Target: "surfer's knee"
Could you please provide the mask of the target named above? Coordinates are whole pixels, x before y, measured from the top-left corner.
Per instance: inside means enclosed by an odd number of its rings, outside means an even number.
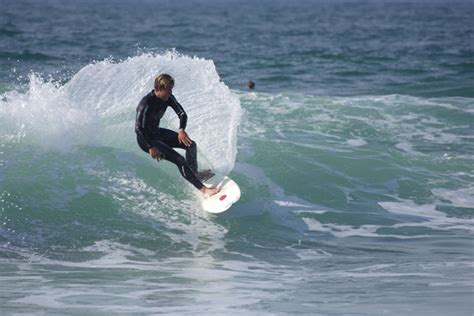
[[[183,156],[179,155],[177,155],[175,159],[176,160],[176,164],[180,167],[185,165],[187,163],[185,158]]]

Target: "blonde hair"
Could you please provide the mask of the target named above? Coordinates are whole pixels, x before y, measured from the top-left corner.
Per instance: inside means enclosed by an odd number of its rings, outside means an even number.
[[[154,86],[155,90],[163,90],[168,88],[169,87],[173,87],[174,85],[174,78],[171,76],[167,74],[159,74],[155,79]]]

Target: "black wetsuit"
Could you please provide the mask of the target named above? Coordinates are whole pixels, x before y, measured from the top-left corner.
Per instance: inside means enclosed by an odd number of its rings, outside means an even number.
[[[160,154],[160,158],[164,159],[176,164],[182,176],[195,186],[198,190],[203,187],[202,182],[196,177],[197,167],[197,149],[196,144],[193,140],[190,146],[186,146],[179,142],[177,133],[173,131],[159,127],[160,121],[168,107],[172,107],[180,119],[180,129],[185,129],[187,122],[187,116],[181,105],[180,105],[172,94],[166,102],[156,96],[154,90],[142,98],[137,108],[135,131],[137,135],[137,141],[141,149],[149,154],[149,148],[156,147]],[[186,150],[186,159],[181,155],[171,148],[181,148]]]

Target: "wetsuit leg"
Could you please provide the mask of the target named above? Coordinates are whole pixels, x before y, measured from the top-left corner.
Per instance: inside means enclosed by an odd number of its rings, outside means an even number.
[[[191,168],[184,157],[174,150],[169,146],[163,142],[159,140],[152,140],[153,146],[156,147],[161,155],[161,158],[169,161],[175,164],[178,168],[182,176],[197,188],[197,189],[201,189],[203,186],[202,182],[196,177],[195,172]]]
[[[159,128],[158,139],[163,142],[169,146],[173,148],[180,148],[186,150],[186,160],[192,170],[196,173],[198,169],[197,156],[197,147],[196,142],[192,141],[190,146],[186,146],[183,144],[179,143],[178,137],[177,133],[169,129]]]
[[[193,148],[191,149],[179,143],[177,136],[177,133],[169,130],[165,130],[169,132],[165,132],[161,134],[159,139],[152,140],[152,145],[156,147],[161,155],[163,159],[167,160],[175,164],[178,168],[182,176],[192,184],[198,189],[201,189],[203,186],[202,182],[196,177],[195,170],[197,170],[197,163],[195,155],[193,159],[189,159],[190,162],[195,164],[193,165],[188,164],[188,160],[181,156],[179,153],[172,149],[173,145],[177,148],[187,149],[186,156],[195,154],[197,151],[196,146],[194,142],[194,146],[189,146]],[[140,147],[144,152],[148,153],[148,149],[146,145],[141,142],[139,138],[136,139]],[[175,137],[171,137],[173,132]],[[164,140],[170,143],[169,144],[164,142]]]

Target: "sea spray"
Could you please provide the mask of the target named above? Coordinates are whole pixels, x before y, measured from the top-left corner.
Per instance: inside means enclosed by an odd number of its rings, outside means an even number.
[[[241,114],[240,101],[220,79],[212,61],[200,58],[185,56],[171,51],[163,54],[146,53],[117,62],[108,59],[85,66],[67,82],[63,85],[43,80],[40,75],[31,72],[30,77],[29,89],[25,92],[12,91],[5,94],[1,102],[2,137],[5,142],[12,140],[49,149],[69,150],[78,145],[98,145],[138,151],[134,130],[135,109],[141,98],[153,88],[154,77],[160,73],[170,73],[176,80],[174,94],[183,106],[189,117],[187,130],[192,139],[197,142],[200,150],[219,172],[226,174],[232,170],[237,152],[237,131]],[[173,111],[169,109],[162,122],[163,127],[177,128],[177,118]]]

